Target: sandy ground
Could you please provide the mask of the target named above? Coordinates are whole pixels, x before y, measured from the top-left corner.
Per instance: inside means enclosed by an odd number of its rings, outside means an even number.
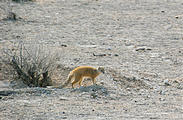
[[[88,86],[73,89],[69,86],[63,89],[47,88],[21,88],[17,89],[13,88],[9,85],[8,78],[2,68],[2,62],[0,65],[0,119],[4,120],[31,119],[36,120],[67,119],[92,120],[96,119],[121,120],[125,119],[136,120],[149,119],[172,120],[179,120],[183,119],[183,35],[183,0],[49,0],[37,0],[37,2],[16,3],[12,2],[9,3],[0,1],[0,49],[7,48],[21,41],[30,46],[34,46],[38,44],[43,45],[49,50],[58,52],[58,58],[56,63],[63,66],[68,69],[60,69],[60,73],[55,76],[57,85],[61,84],[65,81],[70,69],[80,65],[101,66],[105,67],[106,73],[100,75],[97,79],[97,85],[91,86],[87,83]],[[16,14],[17,20],[15,21],[6,19],[10,10]]]

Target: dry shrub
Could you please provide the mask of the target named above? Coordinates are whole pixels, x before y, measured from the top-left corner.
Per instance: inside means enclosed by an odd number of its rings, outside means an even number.
[[[11,0],[14,2],[18,3],[31,2],[38,2],[42,3],[45,2],[49,2],[53,0]]]
[[[55,62],[57,58],[57,54],[52,51],[48,49],[48,46],[34,44],[30,45],[26,45],[22,42],[20,42],[12,48],[7,48],[3,50],[3,61],[8,67],[14,71],[13,75],[13,80],[15,81],[19,80],[23,82],[25,84],[30,87],[44,87],[52,85],[52,81],[51,78],[56,68],[56,64]]]
[[[11,0],[18,3],[31,1],[34,2],[36,0]]]
[[[0,20],[7,20],[5,21],[10,20],[15,21],[19,19],[21,19],[21,17],[18,17],[17,13],[13,10],[13,4],[11,4],[12,0],[0,0]]]

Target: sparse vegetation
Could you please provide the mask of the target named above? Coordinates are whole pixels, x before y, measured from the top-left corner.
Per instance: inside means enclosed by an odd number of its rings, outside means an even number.
[[[23,42],[20,42],[12,48],[8,49],[4,49],[4,53],[3,59],[4,63],[8,65],[14,71],[13,76],[13,80],[20,80],[25,84],[30,87],[45,87],[51,85],[52,85],[52,83],[51,76],[55,69],[55,61],[56,57],[55,54],[51,54],[51,50],[50,52],[47,48],[47,46],[40,45],[36,45],[34,44],[30,46],[26,46]]]
[[[36,0],[12,0],[13,2],[17,2],[17,3],[21,2],[34,1]]]
[[[40,120],[52,119],[59,120],[76,119],[81,120],[88,119],[99,120],[97,119],[124,120],[122,119],[151,120],[155,119],[164,120],[183,120],[183,42],[182,25],[183,17],[181,17],[183,4],[182,0],[84,0],[39,0],[23,2],[14,2],[11,0],[0,0],[0,120],[23,120],[27,119]],[[60,87],[66,82],[69,74],[74,68],[86,65],[96,67],[101,66],[105,67],[105,74],[101,74],[96,80],[96,85],[92,85],[91,79],[85,79],[81,87],[77,84],[73,90],[70,83],[65,89]],[[30,87],[33,86],[43,86],[47,81],[51,81],[52,86],[45,87]],[[57,58],[54,51],[60,54]],[[19,43],[17,41],[24,41]]]

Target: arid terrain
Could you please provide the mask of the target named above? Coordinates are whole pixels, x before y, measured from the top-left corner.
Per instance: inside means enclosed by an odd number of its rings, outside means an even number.
[[[60,120],[64,119],[73,120],[151,120],[183,120],[183,0],[37,0],[18,3],[4,0],[0,0],[0,97],[0,120]],[[85,80],[82,87],[77,87],[73,89],[69,86],[62,89],[50,87],[45,88],[37,87],[28,88],[21,84],[12,82],[12,70],[7,71],[6,64],[2,63],[4,49],[16,49],[16,45],[22,42],[32,50],[37,45],[44,46],[44,51],[50,51],[57,55],[57,59],[53,62],[57,64],[56,72],[53,76],[54,85],[58,86],[62,84],[66,81],[69,71],[78,66],[84,65],[97,67],[102,65],[105,69],[105,74],[101,74],[97,79],[97,85],[92,85],[89,80]]]

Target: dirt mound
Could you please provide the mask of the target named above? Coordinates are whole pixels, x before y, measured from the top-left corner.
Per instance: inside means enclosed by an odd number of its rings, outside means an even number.
[[[114,82],[115,81],[118,85],[119,84],[122,89],[131,89],[135,90],[146,89],[150,89],[151,87],[151,86],[145,83],[143,79],[139,79],[133,76],[129,76],[121,75],[123,74],[116,70],[111,70],[113,69],[109,70],[109,74],[112,78]]]

